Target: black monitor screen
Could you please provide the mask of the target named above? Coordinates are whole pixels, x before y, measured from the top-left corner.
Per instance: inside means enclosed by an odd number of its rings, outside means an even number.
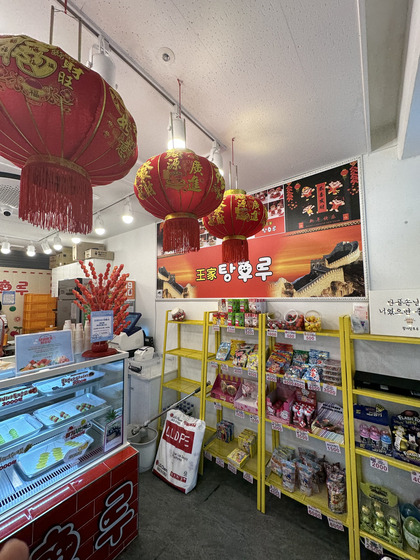
[[[124,332],[128,334],[128,335],[132,334],[132,333],[135,328],[137,323],[141,317],[142,313],[129,313],[126,319],[126,323],[128,320],[129,324],[125,327]]]

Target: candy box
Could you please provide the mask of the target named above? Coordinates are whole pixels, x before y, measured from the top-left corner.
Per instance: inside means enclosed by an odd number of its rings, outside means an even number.
[[[235,396],[240,388],[241,384],[241,380],[239,378],[225,374],[219,373],[217,376],[215,381],[211,390],[211,397],[226,402],[233,403]]]
[[[249,455],[243,450],[238,447],[228,454],[227,457],[228,462],[237,468],[241,468],[246,462],[249,459]]]
[[[243,379],[240,388],[237,392],[234,398],[234,408],[246,411],[250,413],[257,414],[258,412],[258,382],[247,379]]]
[[[324,402],[322,403],[318,403],[318,408],[315,419],[312,423],[311,428],[312,433],[340,444],[344,444],[344,434],[343,409],[341,405],[330,402]]]
[[[360,529],[391,544],[399,548],[403,547],[402,531],[398,503],[398,497],[386,488],[375,484],[360,482],[359,505]]]
[[[245,451],[251,458],[255,456],[257,452],[257,433],[247,428],[239,434],[238,439],[238,444],[239,448]]]
[[[249,304],[249,311],[252,313],[258,313],[256,314],[262,313],[266,313],[267,305],[266,300],[262,299],[250,299],[248,300]]]
[[[236,314],[235,312],[228,312],[227,317],[227,325],[230,326],[235,326]]]
[[[266,416],[270,421],[289,424],[291,419],[291,408],[295,398],[295,389],[286,386],[282,384],[278,384],[277,387],[266,396]]]
[[[224,419],[217,423],[217,430],[216,434],[217,438],[226,443],[228,443],[233,440],[234,436],[234,424]]]
[[[242,312],[237,312],[239,313],[235,313],[235,326],[240,327],[244,327],[245,325],[245,314]]]
[[[238,299],[228,299],[227,302],[227,309],[228,313],[235,313],[240,312],[240,300]]]
[[[389,426],[388,412],[381,405],[371,406],[362,405],[356,403],[354,406],[354,414],[355,442],[356,446],[362,448],[389,456],[392,456],[392,441]]]
[[[420,465],[420,418],[418,412],[414,410],[406,410],[398,415],[392,417],[391,424],[394,451],[393,456],[399,459],[416,465]]]
[[[240,302],[239,305],[240,309],[239,310],[240,312],[247,313],[249,310],[249,303],[248,299],[240,299],[239,302]]]
[[[244,316],[245,326],[246,327],[254,328],[258,328],[258,314],[254,313],[250,313],[246,312]]]
[[[226,313],[228,312],[228,308],[226,299],[220,299],[218,302],[218,312]]]

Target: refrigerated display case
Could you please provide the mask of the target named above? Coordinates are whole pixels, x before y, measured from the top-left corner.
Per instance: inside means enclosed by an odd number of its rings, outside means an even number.
[[[115,355],[14,376],[13,363],[3,369],[0,378],[0,543],[13,535],[23,538],[30,547],[33,560],[42,556],[54,537],[59,548],[60,536],[64,538],[70,526],[79,559],[113,558],[137,535],[137,479],[138,469],[137,454],[127,443],[125,430],[127,405],[127,353],[120,352]]]

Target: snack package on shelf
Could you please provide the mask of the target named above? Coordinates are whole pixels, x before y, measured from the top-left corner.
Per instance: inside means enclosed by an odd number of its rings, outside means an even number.
[[[225,420],[221,420],[216,426],[217,430],[216,434],[217,438],[226,443],[228,443],[234,439],[234,425],[232,422]]]
[[[398,497],[385,487],[373,484],[360,482],[360,497],[359,502],[360,528],[373,536],[373,538],[378,537],[386,541],[399,548],[403,547],[402,529],[398,504]]]
[[[251,370],[257,371],[258,369],[259,360],[258,353],[258,344],[256,344],[253,349],[249,354],[248,356],[247,367],[250,371]]]
[[[293,349],[292,365],[304,365],[309,363],[309,351],[305,350]]]
[[[293,353],[293,346],[289,344],[276,343],[273,351],[270,355],[266,363],[266,372],[278,374],[284,374],[287,370],[290,365],[292,359]]]
[[[234,376],[230,376],[227,374],[219,373],[217,376],[215,381],[211,390],[211,397],[221,400],[226,402],[233,403],[235,396],[239,390],[241,385],[241,380]]]
[[[322,367],[323,371],[322,372],[322,381],[327,384],[337,385],[341,385],[341,364],[340,360],[326,359]]]
[[[254,313],[260,314],[261,313],[266,313],[267,305],[267,304],[266,300],[262,299],[249,299],[248,302],[249,308],[249,312]]]
[[[296,462],[293,460],[280,459],[282,474],[282,484],[284,489],[290,492],[294,492],[296,484]]]
[[[233,357],[233,366],[236,366],[244,368],[247,367],[248,359],[251,352],[255,352],[255,345],[251,344],[241,344],[236,350]]]
[[[328,507],[333,513],[340,514],[345,513],[347,509],[346,490],[346,478],[345,471],[341,469],[337,466],[328,469],[327,474],[326,483],[328,495]]]
[[[340,444],[344,444],[344,428],[343,409],[341,405],[329,402],[324,402],[322,403],[318,403],[318,408],[315,419],[312,423],[311,428],[312,433]]]
[[[240,327],[244,327],[245,325],[245,313],[241,312],[237,312],[239,313],[235,313],[235,326]]]
[[[234,312],[228,312],[227,317],[227,325],[230,326],[235,326],[236,317],[236,313]]]
[[[240,312],[240,300],[238,299],[228,299],[227,302],[227,309],[228,313],[235,313]]]
[[[248,313],[249,311],[249,303],[248,299],[240,299],[239,302],[239,311],[243,313]]]
[[[229,342],[224,342],[220,343],[219,347],[216,353],[216,359],[221,361],[225,361],[229,359],[229,357],[231,349],[231,343]]]
[[[295,389],[282,384],[283,383],[278,383],[275,389],[266,396],[266,417],[272,421],[286,424],[290,424],[291,420],[291,411],[293,403],[295,399]]]
[[[245,429],[238,435],[238,444],[239,448],[245,451],[251,458],[257,455],[257,433],[249,429]]]
[[[257,414],[258,412],[258,383],[249,379],[243,379],[240,388],[237,392],[234,399],[234,407],[238,409]]]
[[[227,300],[225,299],[219,299],[218,304],[218,312],[221,313],[227,313],[228,311]]]
[[[280,445],[274,449],[271,457],[269,466],[274,473],[281,477],[282,475],[282,469],[281,464],[282,460],[290,461],[294,459],[295,455],[295,450],[291,447]]]
[[[362,448],[389,456],[393,455],[391,432],[389,426],[388,412],[382,405],[368,406],[354,403],[354,420],[355,442],[356,446]]]
[[[292,419],[291,423],[297,428],[304,430],[310,431],[312,422],[316,408],[316,392],[305,389],[297,388],[295,392],[295,400],[292,406]]]
[[[398,415],[392,417],[391,423],[391,427],[393,439],[393,445],[394,449],[393,454],[395,458],[420,466],[420,420],[419,413],[414,410],[405,410]]]
[[[259,315],[255,313],[244,312],[246,313],[244,315],[245,327],[256,328],[258,328],[259,320]]]
[[[324,367],[326,361],[330,359],[330,354],[328,351],[315,349],[310,349],[309,352],[309,363],[313,365],[317,365],[319,366]]]
[[[228,454],[227,457],[228,462],[237,468],[242,468],[245,464],[249,458],[249,455],[243,450],[238,447]]]

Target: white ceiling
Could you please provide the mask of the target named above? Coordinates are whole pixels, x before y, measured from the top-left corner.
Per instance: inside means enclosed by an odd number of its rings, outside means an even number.
[[[118,89],[136,122],[138,130],[139,160],[127,177],[111,185],[95,188],[94,213],[102,209],[108,237],[156,221],[131,197],[135,220],[132,226],[124,225],[120,218],[123,202],[113,204],[133,192],[133,183],[137,167],[148,158],[166,150],[168,117],[173,102],[178,99],[178,79],[182,80],[182,107],[207,133],[187,119],[187,146],[203,156],[209,154],[212,138],[218,139],[226,148],[223,154],[225,172],[231,159],[231,140],[234,136],[234,161],[239,167],[239,187],[251,191],[309,173],[319,168],[354,158],[395,139],[397,135],[407,36],[412,9],[420,0],[258,0],[78,0],[68,1],[68,14],[63,11],[64,2],[21,0],[12,4],[9,0],[0,0],[0,34],[23,33],[49,43],[51,4],[54,8],[53,41],[77,59],[78,22],[70,13],[82,18],[82,62],[86,62],[96,34],[101,32],[109,39],[117,72]],[[19,221],[15,211],[9,219],[0,214],[0,241],[7,234],[11,242],[23,245],[28,241],[37,242],[52,233]],[[18,188],[18,181],[0,178],[0,204],[8,184]],[[11,164],[0,158],[0,171],[19,173]],[[162,61],[162,50],[175,53],[169,63]]]

